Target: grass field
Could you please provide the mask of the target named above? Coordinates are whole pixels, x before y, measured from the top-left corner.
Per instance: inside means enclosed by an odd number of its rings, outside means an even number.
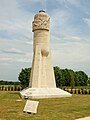
[[[77,118],[88,116],[90,116],[90,95],[73,95],[72,97],[68,98],[63,98],[43,99],[39,99],[40,105],[39,103],[38,112],[37,114],[32,114],[24,113],[23,111],[24,105],[25,107],[26,100],[20,98],[19,93],[20,92],[10,92],[0,91],[0,120],[75,120]],[[20,99],[23,101],[18,101],[16,100]]]

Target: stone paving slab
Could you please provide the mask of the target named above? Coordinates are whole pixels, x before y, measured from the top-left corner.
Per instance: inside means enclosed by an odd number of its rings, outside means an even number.
[[[75,120],[90,120],[90,117],[86,117],[77,119]]]

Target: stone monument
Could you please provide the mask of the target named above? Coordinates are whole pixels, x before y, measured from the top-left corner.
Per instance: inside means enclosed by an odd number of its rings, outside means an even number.
[[[37,14],[35,15],[34,20],[32,24],[32,32],[34,32],[33,39],[33,56],[32,69],[30,77],[30,80],[29,87],[21,91],[20,93],[22,97],[37,98],[44,98],[61,97],[67,97],[71,96],[71,94],[58,88],[56,88],[56,86],[54,74],[52,62],[51,56],[50,43],[50,19],[49,15],[45,13],[46,12],[42,10]]]

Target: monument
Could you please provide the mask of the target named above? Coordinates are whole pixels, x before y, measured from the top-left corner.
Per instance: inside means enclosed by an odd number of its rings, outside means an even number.
[[[35,15],[34,20],[32,23],[32,32],[34,32],[33,39],[33,56],[32,69],[30,77],[30,80],[29,87],[21,91],[20,93],[23,98],[25,97],[34,98],[45,98],[62,97],[67,97],[71,96],[71,94],[58,88],[56,88],[56,86],[54,74],[52,62],[51,56],[50,43],[50,19],[49,15],[42,10],[37,14]]]

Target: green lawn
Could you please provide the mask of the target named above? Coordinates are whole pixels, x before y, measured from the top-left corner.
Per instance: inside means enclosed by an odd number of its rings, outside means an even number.
[[[68,98],[61,98],[45,99],[39,99],[40,105],[39,103],[38,112],[37,114],[32,114],[24,113],[23,111],[24,105],[25,107],[26,100],[22,99],[22,101],[16,101],[17,99],[21,99],[19,95],[19,92],[10,92],[0,91],[0,120],[75,120],[77,118],[88,116],[90,116],[90,95],[73,95],[72,97]]]

